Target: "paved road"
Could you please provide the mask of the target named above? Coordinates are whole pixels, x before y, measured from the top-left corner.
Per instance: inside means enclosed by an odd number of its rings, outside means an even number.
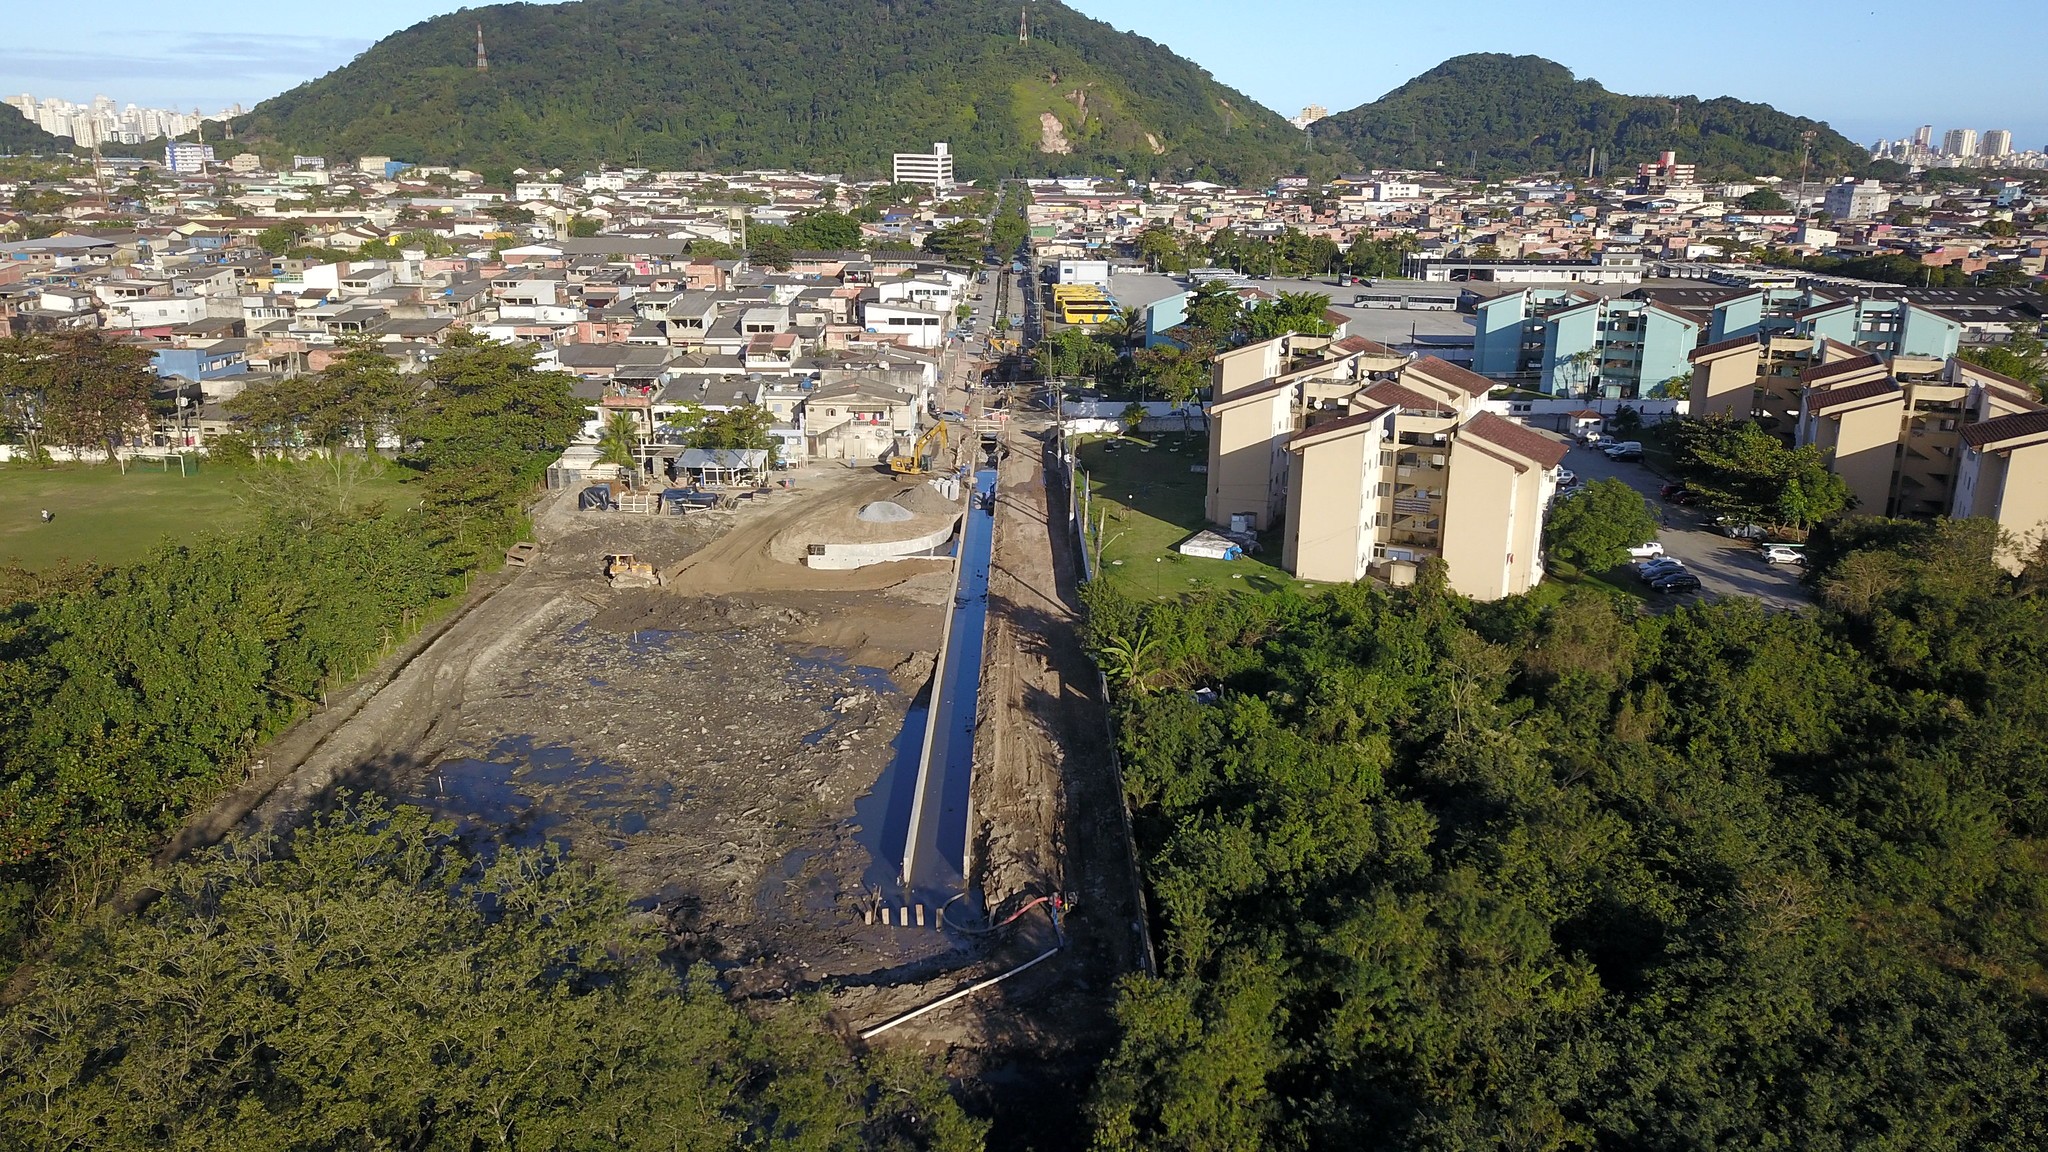
[[[1639,463],[1616,463],[1597,451],[1574,447],[1563,464],[1585,480],[1620,478],[1645,495],[1668,520],[1659,537],[1669,553],[1701,579],[1703,596],[1741,595],[1754,597],[1773,609],[1799,609],[1811,603],[1805,588],[1798,581],[1801,569],[1791,566],[1775,566],[1764,563],[1756,546],[1748,542],[1730,539],[1706,526],[1709,518],[1692,509],[1671,506],[1660,499],[1659,490],[1664,481]],[[1669,599],[1682,602],[1692,597],[1676,596]]]

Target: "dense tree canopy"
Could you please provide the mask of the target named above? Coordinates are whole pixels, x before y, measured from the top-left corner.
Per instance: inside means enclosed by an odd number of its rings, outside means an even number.
[[[1707,173],[1797,175],[1801,170],[1805,132],[1813,130],[1812,169],[1817,173],[1858,173],[1869,165],[1868,152],[1824,124],[1732,98],[1628,96],[1608,91],[1594,80],[1578,80],[1563,66],[1535,56],[1472,54],[1449,59],[1374,102],[1318,121],[1313,132],[1322,147],[1343,151],[1360,163],[1373,167],[1441,168],[1457,175],[1503,175],[1548,169],[1583,174],[1595,149],[1608,172],[1619,171],[1672,149]]]
[[[680,976],[662,961],[660,935],[634,919],[619,891],[555,854],[510,851],[489,862],[473,859],[423,813],[356,799],[280,844],[239,842],[148,878],[158,897],[132,918],[105,908],[64,928],[26,997],[0,1018],[0,1122],[13,1149],[408,1149],[781,1149],[789,1152],[979,1148],[980,1134],[929,1072],[908,1060],[856,1061],[809,1004],[760,1021],[728,1003],[703,972]]]
[[[1106,666],[1142,646],[1145,677],[1119,677],[1122,750],[1161,950],[1162,973],[1126,982],[1119,1014],[1123,1037],[1092,1102],[1099,1150],[1794,1148],[2036,1149],[2048,1133],[2041,983],[2048,954],[2048,786],[2039,769],[2048,751],[2048,609],[2037,568],[2015,581],[1994,565],[1988,525],[1853,522],[1816,546],[1823,609],[1775,615],[1739,599],[1641,617],[1625,598],[1558,592],[1481,606],[1451,596],[1435,571],[1397,595],[1359,585],[1308,597],[1203,596],[1147,606],[1096,594],[1092,622]],[[1194,685],[1220,688],[1219,704],[1196,702]]]
[[[1032,3],[1030,43],[1017,39],[1019,5],[1001,0],[931,0],[909,8],[884,0],[584,0],[580,4],[497,4],[423,22],[388,37],[339,70],[266,101],[236,126],[237,136],[328,155],[390,155],[425,163],[588,168],[602,161],[705,170],[788,168],[869,175],[889,172],[890,154],[947,140],[969,180],[1016,174],[1126,171],[1137,176],[1187,174],[1251,181],[1296,168],[1311,155],[1305,139],[1281,118],[1160,45],[1094,20],[1054,0]],[[491,55],[489,72],[476,70],[473,43],[480,23]],[[1048,143],[1048,115],[1066,152]]]

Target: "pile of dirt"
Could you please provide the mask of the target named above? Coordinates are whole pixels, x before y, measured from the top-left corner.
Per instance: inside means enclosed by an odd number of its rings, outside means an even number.
[[[926,516],[954,516],[960,513],[962,505],[961,500],[948,500],[928,482],[901,489],[890,498],[893,502],[915,513]]]
[[[863,506],[857,514],[857,519],[864,522],[882,524],[899,524],[915,519],[915,513],[899,504],[889,501],[879,501]]]

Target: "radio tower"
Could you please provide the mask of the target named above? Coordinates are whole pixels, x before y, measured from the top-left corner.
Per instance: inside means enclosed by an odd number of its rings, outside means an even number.
[[[479,72],[488,72],[489,66],[481,25],[476,25],[476,67]]]
[[[1020,43],[1029,43],[1028,9],[1020,8],[1019,39]]]

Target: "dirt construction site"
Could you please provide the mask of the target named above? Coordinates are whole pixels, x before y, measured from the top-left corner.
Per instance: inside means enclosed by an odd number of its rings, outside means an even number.
[[[959,517],[971,495],[867,466],[814,465],[726,507],[663,517],[577,509],[574,491],[553,494],[536,512],[532,557],[481,580],[464,605],[271,746],[242,789],[190,826],[172,854],[241,829],[289,827],[348,791],[374,792],[439,813],[483,851],[554,844],[606,871],[667,931],[678,957],[715,966],[735,996],[762,1001],[821,990],[847,1033],[941,1054],[994,1115],[1028,1113],[1040,1139],[1061,1140],[1055,1097],[1071,1114],[1106,1035],[1113,980],[1146,965],[1140,915],[1096,674],[1079,641],[1071,550],[1048,524],[1043,432],[1011,426],[998,448],[964,447],[961,465],[998,468],[981,692],[971,716],[974,758],[966,853],[967,898],[912,922],[898,881],[904,804],[919,765],[936,662],[957,586],[950,553],[831,571],[805,564],[810,543],[879,533],[862,511],[884,503],[901,510],[898,534]],[[663,575],[658,587],[614,588],[602,577],[607,557],[629,552]],[[1043,956],[1032,970],[899,1024],[900,1016]],[[1043,896],[1068,907],[1059,929]]]

